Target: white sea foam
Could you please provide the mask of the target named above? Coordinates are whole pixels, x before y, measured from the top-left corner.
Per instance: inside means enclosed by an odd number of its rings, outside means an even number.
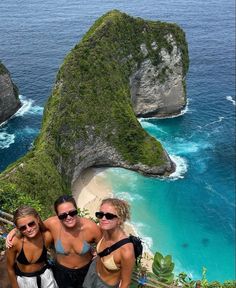
[[[43,115],[44,108],[40,106],[35,105],[37,106],[32,106],[30,110],[29,109],[28,113],[33,114],[39,115]]]
[[[18,134],[23,134],[21,135],[29,134],[27,135],[34,134],[38,134],[39,130],[39,129],[32,128],[28,126],[25,127],[21,130],[16,133]]]
[[[21,108],[13,115],[10,118],[4,122],[0,124],[0,127],[2,127],[6,125],[10,119],[14,118],[15,117],[21,117],[25,115],[26,114],[42,115],[43,113],[44,108],[40,106],[36,105],[33,105],[34,101],[31,99],[26,99],[24,96],[20,95],[19,94],[19,98],[22,104]]]
[[[171,180],[175,180],[184,178],[185,173],[186,174],[188,166],[186,159],[185,159],[182,157],[174,155],[170,155],[171,160],[176,164],[176,171],[171,174],[170,174],[168,178]]]
[[[148,119],[146,118],[140,118],[139,121],[144,129],[148,129],[151,130],[151,129],[162,133],[164,134],[168,134],[168,133],[156,125],[149,122],[148,123]]]
[[[211,147],[212,146],[209,142],[201,141],[197,142],[191,141],[187,141],[186,139],[182,138],[178,137],[180,138],[175,138],[174,151],[175,154],[190,154],[199,152],[199,150],[203,150]]]
[[[210,126],[214,124],[222,122],[225,117],[221,116],[219,116],[217,120],[211,122],[206,124],[207,125],[201,126],[199,126],[200,129],[203,128]]]
[[[4,149],[9,148],[9,146],[15,142],[15,136],[14,134],[10,134],[4,131],[3,131],[1,132],[0,133],[0,149]]]
[[[231,101],[229,102],[233,102],[232,103],[235,107],[235,101],[232,96],[226,96],[226,100]]]
[[[22,104],[21,108],[16,112],[14,116],[16,117],[21,116],[22,116],[30,110],[32,106],[33,100],[31,99],[26,99],[24,96],[20,95],[19,97]]]
[[[117,197],[125,200],[129,202],[132,202],[137,200],[141,200],[144,198],[141,195],[137,194],[131,194],[128,192],[117,192],[116,195]]]

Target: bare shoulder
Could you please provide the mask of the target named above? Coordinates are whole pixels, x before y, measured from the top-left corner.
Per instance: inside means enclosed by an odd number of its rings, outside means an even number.
[[[81,217],[80,220],[81,225],[83,229],[90,229],[92,228],[97,229],[97,228],[99,229],[98,225],[93,221],[87,218],[83,217]]]
[[[132,259],[132,258],[134,259],[135,257],[133,244],[132,243],[128,243],[125,245],[121,246],[121,255],[123,259]]]
[[[60,222],[57,216],[53,216],[48,218],[44,221],[44,223],[45,227],[50,230],[54,228],[54,227],[59,225],[60,223]]]
[[[100,227],[93,221],[89,219],[82,217],[80,219],[81,227],[82,231],[84,231],[87,236],[89,241],[92,242],[99,243],[97,242],[101,239],[102,235]]]

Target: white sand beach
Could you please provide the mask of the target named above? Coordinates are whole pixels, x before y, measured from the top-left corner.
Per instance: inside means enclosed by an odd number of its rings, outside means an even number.
[[[81,174],[78,178],[74,183],[72,187],[72,193],[75,199],[77,204],[80,209],[87,209],[92,217],[94,217],[95,212],[98,211],[102,199],[113,196],[112,191],[112,187],[108,184],[103,175],[105,169],[99,168],[89,168],[84,171]],[[144,251],[142,261],[142,266],[144,266],[151,271],[152,259],[153,255]],[[135,229],[130,223],[126,223],[124,227],[127,234],[131,234],[136,235]]]

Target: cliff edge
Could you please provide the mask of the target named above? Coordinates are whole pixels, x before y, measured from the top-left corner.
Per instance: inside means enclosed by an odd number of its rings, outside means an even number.
[[[175,170],[175,165],[171,160],[161,144],[144,130],[135,115],[162,113],[177,113],[185,104],[185,90],[184,78],[188,69],[188,52],[184,33],[177,25],[134,18],[114,9],[98,19],[84,37],[68,54],[59,70],[52,93],[45,108],[44,113],[42,128],[32,150],[5,170],[0,176],[1,191],[7,190],[13,195],[23,193],[25,198],[32,197],[45,205],[43,209],[48,208],[58,195],[70,191],[71,186],[83,170],[92,166],[122,167],[153,176],[167,176]],[[158,96],[158,108],[148,104],[152,98],[151,93],[146,93],[143,84],[150,76],[149,91],[155,88],[159,89]],[[159,92],[163,89],[163,95]],[[166,100],[168,97],[173,100]]]

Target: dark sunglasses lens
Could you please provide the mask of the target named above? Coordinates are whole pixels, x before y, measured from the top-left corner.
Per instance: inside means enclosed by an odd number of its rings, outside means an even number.
[[[33,222],[28,223],[29,228],[30,227],[34,227],[36,225],[35,221],[31,221]]]
[[[18,228],[21,232],[22,232],[26,230],[27,228],[27,226],[25,225]]]
[[[117,216],[111,213],[106,213],[105,216],[107,220],[111,220],[117,217]]]
[[[104,215],[104,213],[102,212],[96,212],[95,215],[98,219],[102,219]]]
[[[72,210],[74,211],[71,211],[67,213],[63,213],[59,215],[58,216],[59,219],[62,220],[66,219],[68,216],[69,215],[71,217],[73,217],[78,214],[78,211],[76,210]]]
[[[67,213],[63,213],[63,214],[58,215],[58,218],[61,220],[66,219],[68,215]]]
[[[73,211],[68,212],[68,215],[71,217],[73,217],[78,214],[78,211],[77,210],[73,210]]]

